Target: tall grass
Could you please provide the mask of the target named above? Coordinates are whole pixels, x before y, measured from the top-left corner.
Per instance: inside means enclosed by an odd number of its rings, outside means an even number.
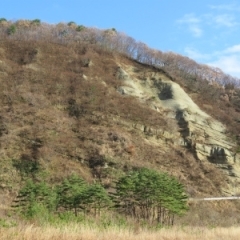
[[[180,228],[182,227],[177,227],[165,229],[165,228],[158,230],[154,231],[143,229],[132,229],[116,228],[112,227],[104,229],[101,229],[97,227],[93,228],[91,226],[87,226],[75,224],[69,224],[71,225],[57,226],[59,227],[50,226],[46,226],[40,227],[32,225],[28,225],[8,228],[0,228],[0,239],[25,240],[66,240],[64,239],[73,240],[103,240],[107,239],[122,240],[157,240],[161,239],[168,240],[204,240],[202,239],[214,240],[214,239],[218,240],[225,239],[238,240],[240,235],[240,227],[220,228],[209,229],[205,227],[198,227],[192,228],[188,227]]]

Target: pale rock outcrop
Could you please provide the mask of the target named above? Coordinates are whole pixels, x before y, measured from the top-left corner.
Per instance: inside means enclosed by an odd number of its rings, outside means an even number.
[[[209,161],[215,164],[225,171],[226,174],[230,177],[234,177],[235,182],[237,177],[240,183],[240,156],[234,152],[235,143],[225,134],[227,128],[221,123],[214,119],[198,107],[180,85],[167,78],[164,74],[151,72],[145,73],[143,77],[139,71],[135,71],[131,66],[120,66],[117,73],[117,76],[122,85],[118,89],[118,93],[134,96],[141,101],[149,104],[155,111],[167,110],[166,116],[170,119],[174,119],[177,121],[179,128],[179,135],[175,133],[174,142],[184,147],[190,148],[198,159],[202,161]],[[150,132],[146,128],[142,127],[140,128],[145,132]]]

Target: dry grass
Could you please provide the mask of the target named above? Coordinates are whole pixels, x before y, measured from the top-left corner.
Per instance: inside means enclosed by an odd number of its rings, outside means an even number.
[[[187,227],[178,228],[176,227],[168,229],[163,229],[156,231],[152,231],[139,229],[135,230],[111,228],[107,229],[100,229],[87,227],[76,225],[71,225],[60,227],[53,227],[49,226],[45,227],[36,227],[33,225],[29,225],[25,226],[8,228],[0,228],[0,239],[25,240],[48,240],[52,239],[61,240],[65,239],[72,240],[106,240],[104,239],[113,240],[156,240],[160,239],[169,240],[199,240],[205,239],[212,240],[217,239],[215,240],[239,239],[240,233],[240,227],[218,228],[210,229],[203,227],[197,227],[193,228]]]

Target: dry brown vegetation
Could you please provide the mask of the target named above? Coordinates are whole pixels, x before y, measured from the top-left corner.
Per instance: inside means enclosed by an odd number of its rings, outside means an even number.
[[[207,167],[214,188],[207,187],[208,191],[215,191],[223,177],[216,173],[219,171],[209,164],[204,165],[194,159],[190,152],[184,152],[170,145],[171,152],[162,152],[153,145],[149,145],[142,141],[144,137],[141,132],[130,126],[134,124],[163,129],[162,130],[171,128],[164,118],[164,113],[157,113],[139,102],[134,98],[120,95],[116,91],[119,80],[115,77],[118,66],[116,61],[132,64],[139,69],[147,68],[140,64],[124,58],[116,53],[110,53],[88,45],[72,45],[68,46],[42,42],[23,41],[19,42],[8,40],[1,43],[1,48],[5,51],[2,59],[7,69],[1,80],[2,91],[1,96],[2,146],[2,156],[10,161],[16,161],[24,165],[25,161],[38,161],[49,174],[48,181],[57,181],[60,172],[62,177],[74,171],[80,172],[84,177],[90,181],[96,170],[107,162],[120,169],[129,169],[140,166],[146,166],[171,171],[175,174],[179,174],[179,166],[181,166],[181,176],[185,182],[198,182],[199,191],[204,191],[209,184],[201,173]],[[89,58],[94,64],[88,68],[85,63]],[[189,174],[187,168],[197,169]],[[108,179],[108,175],[100,173]]]
[[[101,181],[104,186],[110,189],[116,178],[126,171],[143,166],[169,172],[178,177],[181,182],[185,184],[187,193],[192,196],[219,194],[226,179],[214,164],[200,162],[193,155],[189,149],[185,149],[166,143],[166,150],[160,149],[151,143],[153,136],[138,130],[136,125],[163,130],[171,130],[172,124],[166,121],[164,112],[158,113],[132,97],[120,95],[116,90],[120,84],[116,74],[120,63],[132,65],[140,72],[154,71],[163,73],[169,78],[179,83],[192,97],[198,105],[212,116],[226,124],[230,134],[234,139],[239,135],[240,107],[239,100],[240,92],[234,79],[205,66],[201,66],[190,60],[174,54],[153,51],[146,46],[121,33],[114,33],[92,29],[87,29],[77,33],[73,27],[62,24],[51,26],[47,24],[34,25],[29,22],[17,22],[17,32],[9,36],[6,31],[13,23],[5,22],[0,25],[0,157],[0,172],[2,203],[8,206],[27,177],[37,180],[43,179],[50,183],[55,183],[72,173],[78,173],[88,182]],[[33,234],[40,236],[38,228],[26,227],[19,229],[19,238],[34,239]],[[54,238],[60,239],[67,235],[71,239],[82,239],[74,233],[63,233],[50,228],[45,231]],[[210,223],[212,218],[207,216],[209,209],[216,209],[216,224],[225,225],[221,221],[220,206],[204,207],[206,215]],[[1,236],[10,236],[15,229],[5,229]],[[121,239],[114,235],[103,235],[101,239]],[[134,234],[126,232],[127,236],[130,240],[135,238]],[[236,209],[235,204],[221,206]],[[211,86],[208,80],[216,76]],[[64,31],[68,31],[69,35],[63,36]],[[230,223],[233,215],[228,218]],[[158,235],[153,234],[153,240]],[[88,239],[95,239],[90,235]],[[203,220],[198,218],[198,223]],[[221,84],[225,84],[224,89]]]
[[[193,228],[185,227],[165,229],[154,231],[143,229],[121,229],[115,228],[103,229],[99,229],[96,227],[93,229],[87,226],[71,225],[67,226],[55,227],[39,227],[32,225],[27,226],[23,226],[8,228],[4,228],[0,229],[0,239],[5,240],[9,239],[16,240],[56,240],[63,240],[67,239],[72,240],[93,240],[97,239],[102,240],[108,239],[110,240],[114,239],[119,240],[156,240],[160,239],[169,240],[200,240],[204,239],[213,240],[227,240],[225,239],[234,240],[239,240],[240,231],[239,227],[221,228],[215,228],[197,227]]]

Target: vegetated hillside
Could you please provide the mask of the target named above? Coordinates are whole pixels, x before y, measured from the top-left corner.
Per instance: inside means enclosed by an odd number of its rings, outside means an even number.
[[[77,173],[89,182],[99,181],[108,189],[112,188],[115,180],[125,172],[142,167],[165,171],[177,177],[185,185],[188,196],[211,196],[235,193],[239,166],[237,153],[239,146],[238,140],[240,115],[240,93],[236,82],[229,75],[223,87],[223,77],[218,81],[210,81],[201,77],[212,71],[207,67],[205,72],[199,72],[200,64],[196,73],[187,71],[184,64],[179,65],[179,59],[187,59],[173,54],[161,54],[161,63],[149,65],[152,60],[151,54],[147,55],[150,50],[145,46],[134,53],[134,59],[123,51],[118,51],[110,47],[109,36],[113,44],[116,39],[115,31],[96,31],[83,29],[80,33],[76,32],[74,41],[63,32],[67,29],[71,34],[75,33],[71,26],[62,25],[53,27],[23,26],[16,25],[19,32],[9,32],[13,25],[6,23],[1,26],[0,61],[0,156],[1,205],[9,205],[26,179],[31,177],[35,181],[44,180],[50,183],[56,183],[73,173]],[[190,101],[185,94],[191,97],[199,109],[194,115],[188,105]],[[106,37],[103,41],[99,36],[101,32]],[[181,96],[177,96],[178,91],[181,85]],[[100,40],[96,42],[96,35]]]

